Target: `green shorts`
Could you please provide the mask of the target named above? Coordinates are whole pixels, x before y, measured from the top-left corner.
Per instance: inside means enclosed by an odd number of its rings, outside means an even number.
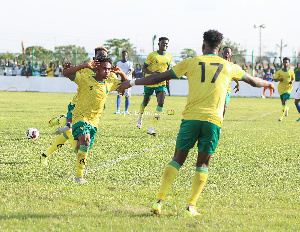
[[[177,137],[176,148],[182,150],[189,150],[194,147],[195,144],[198,140],[198,152],[204,152],[207,154],[213,154],[217,146],[219,139],[221,128],[212,123],[204,121],[194,120],[182,120],[179,132]]]
[[[81,121],[80,121],[76,123],[72,126],[72,133],[75,140],[78,140],[78,137],[84,134],[90,134],[90,138],[91,140],[90,145],[90,149],[91,149],[94,142],[95,137],[97,130],[97,128],[85,122]]]
[[[227,92],[225,100],[225,105],[227,105],[228,106],[231,99],[231,96],[229,92]]]
[[[71,103],[71,101],[68,106],[68,108],[67,119],[72,118],[72,111],[73,111],[75,107],[75,103],[73,106]]]
[[[164,91],[166,93],[167,90],[166,85],[161,85],[163,86],[154,87],[150,87],[144,86],[144,98],[150,98],[151,96],[154,92],[154,90],[156,95],[159,92]]]
[[[285,100],[289,100],[291,95],[290,93],[285,93],[281,95],[280,96],[281,101]]]

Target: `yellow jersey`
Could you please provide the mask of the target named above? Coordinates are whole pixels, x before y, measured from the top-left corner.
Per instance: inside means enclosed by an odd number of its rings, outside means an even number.
[[[168,53],[161,55],[157,52],[159,51],[154,51],[147,56],[147,58],[144,63],[149,66],[146,68],[150,71],[154,72],[158,71],[159,72],[163,72],[167,71],[169,66],[170,66],[172,59],[172,55]],[[146,87],[158,87],[164,85],[166,85],[166,81],[164,81],[154,85],[149,85]],[[146,73],[145,76],[146,77],[150,75]]]
[[[189,91],[185,108],[182,114],[184,120],[197,120],[210,122],[220,127],[222,126],[223,120],[223,113],[227,89],[232,79],[238,80],[242,80],[246,73],[241,68],[241,67],[213,54],[209,54],[207,55],[200,56],[193,58],[187,59],[181,62],[172,68],[171,72],[178,78],[184,75],[187,76],[189,87]]]
[[[54,77],[54,66],[50,67],[52,68],[48,67],[46,70],[48,78],[49,77]]]
[[[272,79],[279,79],[283,78],[283,81],[279,82],[278,87],[278,91],[280,95],[284,94],[285,93],[291,93],[291,92],[293,88],[292,84],[290,84],[288,83],[294,79],[295,79],[295,73],[290,69],[286,71],[285,72],[282,68],[275,73],[275,77]]]
[[[73,111],[73,116],[72,120],[74,124],[80,121],[85,122],[95,127],[98,127],[99,120],[107,97],[109,93],[116,90],[120,81],[117,77],[110,77],[103,82],[98,81],[94,78],[95,72],[82,72],[78,71],[75,76],[73,80],[78,86],[77,91],[77,100],[75,108]]]

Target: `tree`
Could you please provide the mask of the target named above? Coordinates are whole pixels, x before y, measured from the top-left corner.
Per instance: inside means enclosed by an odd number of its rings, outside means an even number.
[[[54,59],[55,61],[59,61],[63,63],[68,62],[66,61],[73,63],[71,64],[75,64],[75,60],[77,61],[77,65],[80,64],[88,62],[90,60],[88,57],[88,51],[87,53],[84,47],[77,46],[75,45],[68,45],[66,46],[59,46],[55,47],[54,54]],[[76,54],[76,50],[77,48],[77,52]]]
[[[5,53],[0,53],[0,59],[12,59],[16,58],[16,54],[7,52]]]
[[[121,60],[121,55],[122,51],[126,50],[128,53],[130,59],[134,60],[130,57],[135,57],[136,55],[135,47],[132,46],[134,45],[130,43],[129,39],[109,39],[111,40],[106,40],[104,46],[108,49],[109,53],[109,55],[113,60],[115,64],[120,58]]]
[[[195,51],[192,49],[186,48],[182,50],[180,54],[181,54],[181,58],[184,59],[196,57],[197,55],[196,51]]]
[[[238,47],[241,45],[234,42],[232,42],[227,38],[225,42],[223,39],[222,46],[223,47],[230,47],[232,50],[232,54],[233,54],[232,58],[232,62],[237,63],[246,63],[245,56],[247,51],[246,49],[242,50]],[[219,52],[219,56],[223,57],[222,56],[222,50]]]
[[[49,50],[46,49],[40,46],[29,46],[31,47],[27,47],[25,50],[26,59],[32,59],[32,53],[34,48],[34,60],[39,61],[44,61],[46,63],[53,59],[53,51]]]

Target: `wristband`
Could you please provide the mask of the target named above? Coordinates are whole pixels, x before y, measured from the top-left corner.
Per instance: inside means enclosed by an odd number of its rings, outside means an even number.
[[[130,83],[131,86],[135,86],[135,80],[131,80]]]

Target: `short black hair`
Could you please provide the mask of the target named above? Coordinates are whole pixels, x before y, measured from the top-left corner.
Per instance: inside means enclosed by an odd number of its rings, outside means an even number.
[[[219,32],[216,30],[209,30],[205,32],[204,33],[203,38],[205,42],[207,42],[210,47],[214,49],[215,48],[220,45],[223,39],[223,34]]]
[[[111,58],[107,57],[99,57],[97,60],[100,62],[109,62],[112,66],[112,62]]]
[[[225,46],[224,48],[223,46],[223,51],[227,48],[231,50],[232,52],[232,48],[227,46]]]
[[[283,60],[283,61],[288,60],[290,64],[290,59],[288,57],[284,57]]]
[[[168,41],[170,40],[166,37],[160,37],[159,40],[159,42],[163,40],[168,40]]]
[[[129,52],[125,50],[121,52],[123,53],[122,54],[126,52],[127,53]]]

